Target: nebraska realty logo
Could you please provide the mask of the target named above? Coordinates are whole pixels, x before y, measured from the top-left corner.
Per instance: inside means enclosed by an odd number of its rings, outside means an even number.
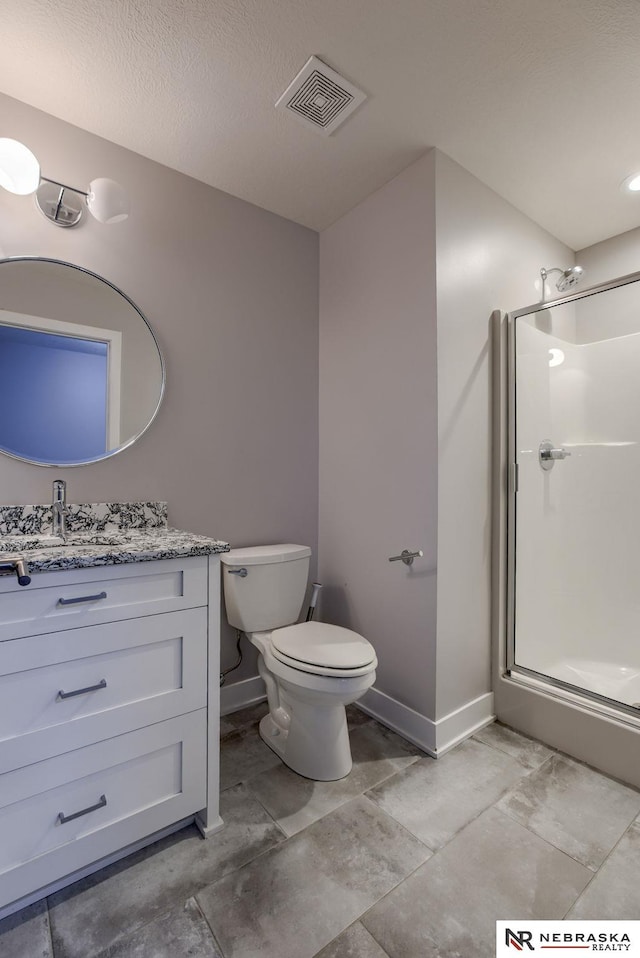
[[[640,958],[640,921],[542,921],[511,920],[496,922],[496,958],[514,957],[518,953],[561,951],[566,955],[570,952],[581,951],[619,953]]]

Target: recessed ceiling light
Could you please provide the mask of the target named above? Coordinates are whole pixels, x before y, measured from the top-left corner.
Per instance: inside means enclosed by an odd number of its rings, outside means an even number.
[[[621,185],[621,188],[625,191],[636,192],[640,192],[640,173],[634,173],[626,178]]]

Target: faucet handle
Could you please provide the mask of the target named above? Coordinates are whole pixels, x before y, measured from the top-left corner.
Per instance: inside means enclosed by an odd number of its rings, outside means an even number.
[[[0,561],[0,576],[8,573],[15,572],[19,586],[26,586],[30,584],[31,578],[28,572],[28,567],[26,562],[22,557],[5,561]]]

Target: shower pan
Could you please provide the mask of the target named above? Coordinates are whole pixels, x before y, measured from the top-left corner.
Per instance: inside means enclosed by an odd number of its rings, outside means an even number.
[[[498,597],[501,634],[495,676],[497,713],[503,720],[640,786],[640,277],[639,272],[550,302],[542,302],[507,315],[501,326],[503,342],[506,334],[506,374],[502,410],[505,437],[499,474],[504,480],[496,505],[503,514],[500,554],[495,568],[502,577]],[[636,748],[635,769],[630,773],[620,751],[622,739]],[[586,726],[577,721],[577,715],[590,717]],[[625,732],[617,741],[615,729]]]

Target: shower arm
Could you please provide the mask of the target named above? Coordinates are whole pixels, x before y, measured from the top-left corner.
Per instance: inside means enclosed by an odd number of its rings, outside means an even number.
[[[561,268],[557,267],[547,269],[543,267],[540,269],[541,283],[541,302],[545,302],[546,298],[546,281],[551,273],[556,272],[564,273],[564,272]]]
[[[566,275],[567,271],[559,267],[555,267],[547,269],[543,267],[540,271],[540,274],[542,282],[542,296],[543,302],[545,297],[545,285],[546,281],[552,273],[557,272],[563,275]]]
[[[565,271],[558,267],[551,268],[547,269],[543,267],[540,271],[540,275],[544,283],[548,277],[551,273],[556,272],[564,273]]]

